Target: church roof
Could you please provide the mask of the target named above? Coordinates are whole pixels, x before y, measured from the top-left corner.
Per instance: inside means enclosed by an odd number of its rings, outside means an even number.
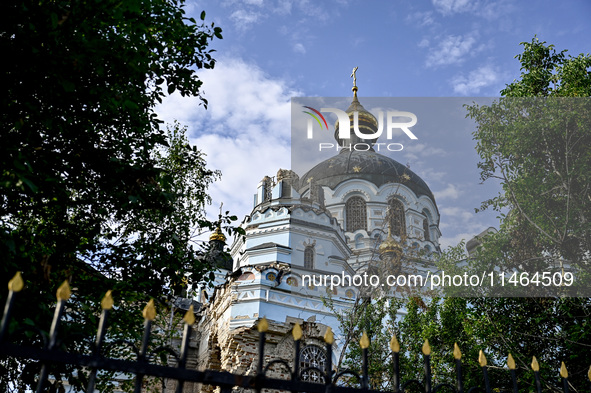
[[[425,182],[406,166],[390,158],[373,151],[354,151],[342,150],[339,154],[320,163],[301,177],[301,188],[307,186],[311,178],[316,185],[325,186],[334,189],[342,182],[353,179],[361,179],[369,181],[379,187],[387,183],[396,183],[404,185],[413,191],[417,196],[426,195],[435,202],[433,194]]]
[[[267,242],[259,245],[248,248],[246,251],[260,250],[265,249],[274,248],[278,248],[291,249],[290,247],[282,245],[277,243],[271,242]]]

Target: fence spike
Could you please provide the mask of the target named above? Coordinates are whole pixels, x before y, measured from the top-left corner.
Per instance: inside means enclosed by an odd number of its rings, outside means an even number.
[[[364,331],[360,340],[360,345],[362,349],[366,349],[369,348],[370,344],[370,341],[368,336],[366,332]]]
[[[19,292],[23,289],[24,285],[24,283],[20,271],[18,271],[13,278],[9,281],[8,286],[9,291],[15,292]]]
[[[369,376],[368,372],[369,367],[368,354],[368,348],[370,344],[369,338],[366,332],[364,331],[360,340],[360,345],[362,349],[362,385],[361,383],[363,389],[369,389]]]
[[[564,362],[561,362],[560,375],[563,378],[568,378],[568,372]]]
[[[394,393],[400,392],[400,375],[399,358],[399,354],[400,346],[395,334],[394,334],[390,343],[390,347],[393,352],[393,379]]]
[[[327,344],[332,345],[334,342],[334,335],[331,328],[332,327],[328,327],[326,331],[324,336],[324,340]]]
[[[299,341],[302,337],[303,333],[300,325],[298,324],[300,323],[295,323],[295,324],[292,330],[292,335],[295,341]]]
[[[257,373],[260,377],[258,378],[264,378],[263,372],[264,358],[264,350],[266,339],[266,332],[268,329],[268,320],[264,317],[260,319],[257,325],[257,329],[259,333],[259,343],[258,354]]]
[[[325,385],[328,385],[332,384],[333,377],[332,360],[332,345],[334,341],[334,336],[331,328],[329,326],[327,330],[324,337],[326,344],[326,352],[325,375]]]
[[[462,354],[459,347],[457,343],[454,343],[454,346],[453,355],[456,360],[460,360],[462,356]]]
[[[191,305],[188,310],[185,314],[183,318],[184,323],[190,326],[194,324],[195,322],[194,308],[193,305]]]
[[[297,340],[294,333],[294,341],[295,339],[294,347],[295,345],[294,352],[294,366],[292,376],[292,381],[296,381],[299,377],[300,371],[299,372],[300,366],[300,342],[301,334],[299,338]],[[299,323],[295,323],[297,324],[295,325],[299,327]],[[301,332],[301,328],[299,328],[300,330],[300,334]],[[294,325],[294,329],[295,331],[295,327]]]
[[[431,369],[430,360],[431,348],[427,339],[426,339],[422,347],[424,367],[424,376],[425,374],[424,383],[424,389],[425,393],[432,393],[432,384],[431,386],[432,378],[432,373]]]
[[[112,291],[110,290],[108,290],[103,298],[101,302],[101,308],[104,310],[111,310],[114,304],[114,302],[112,296]]]
[[[400,351],[400,345],[397,339],[395,334],[394,333],[390,342],[390,350],[391,348],[392,352],[399,353]]]
[[[454,349],[453,354],[455,359],[456,379],[456,383],[457,393],[463,393],[464,391],[462,373],[462,367],[461,356],[462,356],[461,352],[457,343],[454,343]]]
[[[478,361],[481,367],[485,367],[487,364],[487,360],[485,356],[483,351],[481,349],[479,353]]]
[[[156,310],[154,305],[154,301],[152,298],[147,304],[143,310],[142,314],[145,320],[149,321],[153,321],[155,319],[156,315]]]
[[[424,355],[429,356],[431,353],[431,348],[429,344],[428,339],[426,339],[422,347],[422,351]]]
[[[111,296],[111,290],[108,290],[101,302],[102,311],[100,319],[95,342],[95,346],[93,352],[93,356],[100,356],[105,334],[107,329],[107,323],[108,315],[113,305],[113,300]],[[88,378],[87,392],[94,392],[95,389],[97,370],[96,368],[92,368]]]
[[[589,380],[591,383],[591,366],[590,365],[587,375]]]
[[[511,354],[510,352],[508,355],[507,361],[507,365],[510,370],[515,370],[516,368],[516,364],[514,359]]]
[[[536,390],[538,393],[542,393],[542,389],[541,384],[539,369],[539,364],[535,356],[533,356],[531,366],[534,373],[535,380]],[[567,393],[569,392],[565,392],[563,393]]]
[[[0,342],[3,341],[5,336],[8,331],[9,323],[11,318],[12,308],[13,309],[16,293],[23,289],[24,284],[20,272],[17,272],[13,278],[9,281],[8,286],[9,291],[7,299],[5,305],[4,311],[0,325]]]
[[[59,301],[66,301],[70,298],[71,294],[71,291],[67,280],[66,279],[58,289],[56,293],[57,299]]]
[[[269,325],[267,320],[264,316],[258,323],[257,325],[257,329],[259,333],[263,333],[267,332]]]

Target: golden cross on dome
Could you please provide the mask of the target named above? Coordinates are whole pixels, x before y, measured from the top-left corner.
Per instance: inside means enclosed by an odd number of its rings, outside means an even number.
[[[349,76],[353,78],[353,85],[354,87],[358,86],[356,84],[356,73],[358,69],[358,67],[355,67],[352,72],[351,76]]]
[[[358,69],[358,67],[355,67],[353,70],[351,75],[349,76],[353,78],[353,86],[352,91],[354,92],[354,96],[357,97],[357,91],[358,89],[356,83],[356,73]]]

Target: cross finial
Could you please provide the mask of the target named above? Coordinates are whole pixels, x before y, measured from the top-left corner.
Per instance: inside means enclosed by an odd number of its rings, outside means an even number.
[[[352,91],[354,92],[354,96],[357,97],[357,91],[358,89],[356,83],[356,73],[358,69],[358,67],[355,67],[352,72],[351,76],[349,76],[353,78],[353,86]]]
[[[353,84],[354,87],[356,87],[356,73],[358,69],[358,67],[355,67],[352,72],[352,73],[350,77],[352,77],[354,81]]]

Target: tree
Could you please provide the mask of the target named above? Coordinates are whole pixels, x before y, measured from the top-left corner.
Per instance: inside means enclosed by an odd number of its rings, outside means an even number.
[[[97,304],[107,289],[113,289],[121,312],[114,316],[111,335],[135,338],[139,313],[129,314],[128,310],[151,297],[161,300],[171,286],[186,281],[190,283],[205,280],[214,268],[205,248],[194,242],[195,232],[229,224],[231,217],[220,217],[219,223],[206,220],[202,208],[208,201],[206,187],[220,174],[206,169],[203,154],[189,144],[177,126],[168,137],[153,109],[165,95],[179,90],[180,94],[201,97],[201,83],[195,71],[202,68],[213,68],[215,63],[208,45],[213,38],[222,38],[220,27],[203,23],[205,13],[201,13],[201,23],[186,17],[182,0],[81,1],[77,0],[37,1],[3,2],[0,8],[5,19],[0,32],[0,47],[6,59],[2,80],[3,92],[0,113],[0,247],[3,258],[0,270],[6,279],[22,270],[26,283],[14,321],[22,326],[29,324],[48,330],[55,290],[65,278],[71,282],[77,307],[72,307],[64,328],[65,344],[71,349],[83,351],[96,326]],[[9,383],[20,371],[25,384],[32,385],[36,368],[6,360],[0,372],[0,386],[6,390],[18,387]],[[58,373],[64,371],[75,386],[83,383],[81,373],[74,379],[70,369],[56,369],[56,381],[62,381]],[[14,338],[33,343],[39,340],[28,333]],[[0,301],[6,300],[2,291]]]
[[[545,296],[532,298],[475,298],[471,303],[475,314],[479,316],[475,333],[486,346],[501,356],[511,353],[515,357],[522,376],[519,383],[525,388],[531,387],[533,380],[529,366],[532,355],[541,360],[544,383],[547,389],[557,390],[560,383],[557,370],[563,360],[569,371],[569,380],[576,389],[587,385],[587,373],[591,360],[588,349],[591,344],[591,326],[588,321],[591,310],[591,301],[585,297],[568,298],[568,294],[588,296],[589,258],[591,254],[590,197],[591,149],[591,104],[588,98],[569,98],[591,96],[591,58],[590,54],[571,57],[534,37],[531,42],[523,42],[524,52],[517,56],[522,72],[520,79],[510,84],[501,92],[503,97],[490,106],[468,106],[469,116],[476,121],[477,129],[474,134],[480,159],[481,180],[498,179],[503,190],[497,196],[482,203],[481,209],[493,208],[501,214],[499,231],[484,238],[481,246],[470,259],[472,268],[481,271],[494,267],[509,274],[527,272],[530,278],[545,271],[557,272],[561,278],[563,269],[574,271],[578,286],[570,288],[560,286],[549,292],[536,283],[525,284],[517,294],[521,296]],[[493,359],[492,364],[502,366],[504,359]]]
[[[501,217],[499,231],[484,238],[475,254],[468,256],[463,243],[444,251],[437,261],[439,268],[449,274],[486,271],[531,272],[549,269],[555,261],[576,271],[579,280],[588,280],[587,268],[591,254],[590,222],[591,106],[588,98],[569,98],[591,96],[591,56],[566,57],[565,51],[556,52],[553,47],[534,38],[531,43],[525,41],[523,53],[517,56],[522,65],[522,76],[502,90],[503,97],[491,106],[468,106],[468,115],[476,121],[477,129],[474,134],[479,155],[482,180],[499,179],[503,188],[498,196],[483,202],[481,209],[492,208],[498,210]],[[558,391],[561,387],[558,371],[562,360],[567,364],[571,388],[582,389],[588,384],[587,373],[591,364],[589,349],[591,345],[591,302],[589,298],[559,296],[561,288],[554,292],[540,291],[546,297],[526,298],[487,297],[475,290],[473,298],[447,296],[443,298],[414,297],[405,302],[387,302],[379,298],[357,302],[353,310],[341,317],[342,332],[358,337],[366,329],[372,338],[370,368],[375,374],[374,387],[391,388],[391,359],[387,345],[392,333],[396,333],[401,345],[401,369],[403,381],[422,377],[420,347],[427,338],[433,347],[432,366],[436,382],[453,382],[453,360],[451,353],[454,341],[462,349],[466,386],[482,385],[482,373],[476,361],[480,350],[486,352],[493,388],[509,389],[510,378],[504,366],[510,352],[517,362],[519,390],[533,390],[534,380],[530,365],[534,355],[540,360],[544,389]],[[358,370],[359,347],[348,344],[343,364]],[[536,293],[533,285],[518,293],[521,297]],[[576,290],[588,290],[585,282]],[[402,306],[405,315],[395,315]]]

